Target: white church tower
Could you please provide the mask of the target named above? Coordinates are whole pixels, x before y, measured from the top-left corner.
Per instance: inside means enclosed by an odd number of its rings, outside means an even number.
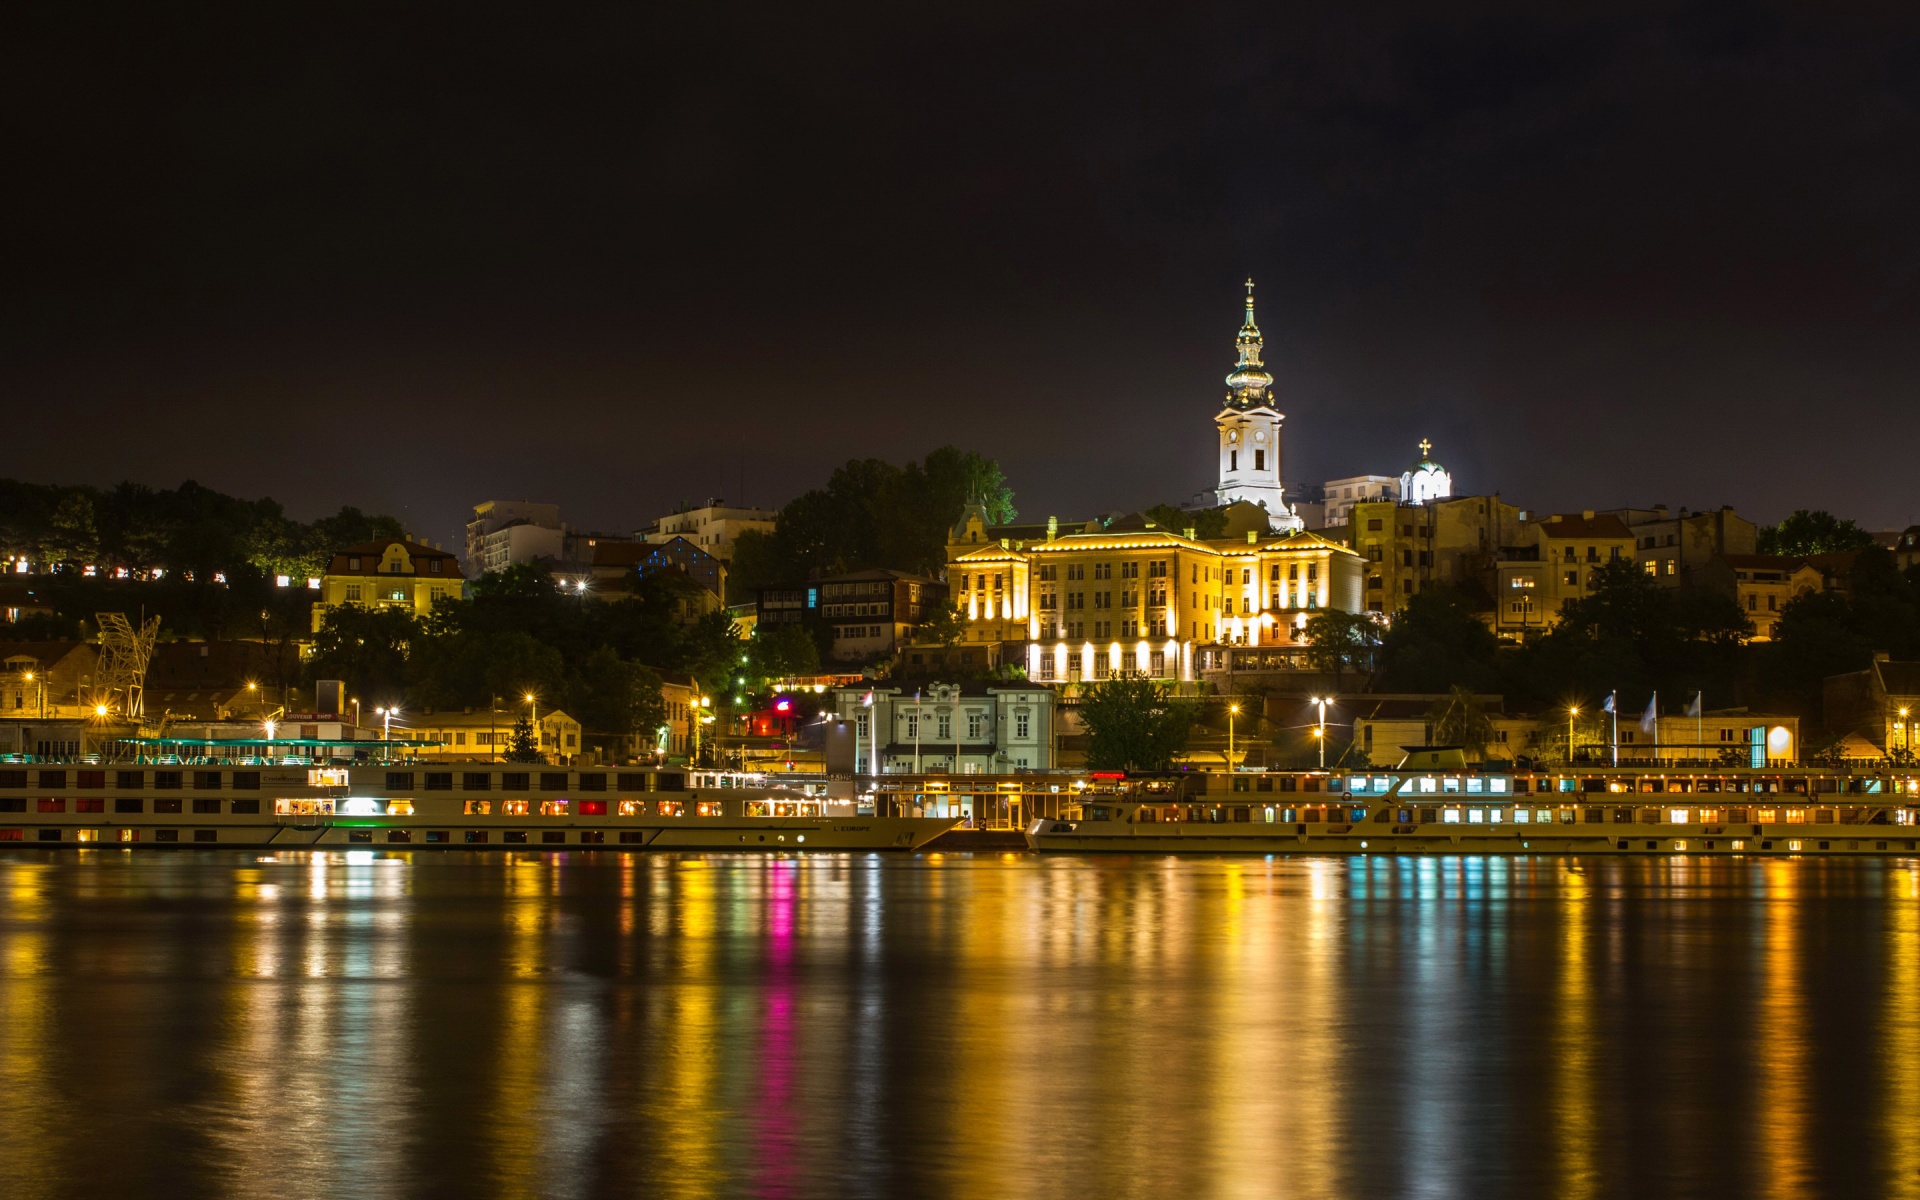
[[[1214,493],[1220,506],[1246,500],[1267,509],[1272,529],[1287,532],[1303,529],[1303,523],[1284,502],[1281,475],[1281,426],[1284,416],[1273,407],[1270,391],[1274,380],[1262,367],[1263,338],[1254,317],[1253,280],[1246,281],[1245,319],[1237,338],[1238,364],[1226,380],[1229,389],[1223,407],[1215,418],[1219,440],[1219,483]]]

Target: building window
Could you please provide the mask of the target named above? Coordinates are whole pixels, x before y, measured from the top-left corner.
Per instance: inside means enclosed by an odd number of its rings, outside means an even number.
[[[936,727],[936,736],[940,739],[952,739],[952,723],[951,714],[942,713],[937,716]]]
[[[967,720],[968,739],[977,741],[983,736],[984,728],[984,719],[982,715],[977,713],[969,713]]]
[[[1255,471],[1264,471],[1265,467],[1265,453],[1263,449],[1257,449],[1254,451],[1255,457]]]
[[[1158,678],[1166,674],[1166,657],[1164,651],[1152,651],[1149,657],[1151,674]],[[1164,633],[1164,627],[1159,632]]]
[[[908,713],[905,718],[905,739],[915,739],[919,736],[918,729],[918,713]]]
[[[1016,713],[1015,722],[1015,738],[1024,740],[1030,736],[1030,716],[1024,712]]]
[[[360,584],[347,584],[344,590],[344,603],[356,603],[362,602],[362,589]]]
[[[1237,471],[1237,450],[1229,451],[1230,458],[1229,471]]]

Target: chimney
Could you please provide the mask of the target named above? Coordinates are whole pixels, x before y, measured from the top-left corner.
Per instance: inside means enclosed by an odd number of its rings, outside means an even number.
[[[1592,521],[1595,517],[1595,510],[1582,510],[1582,519]]]
[[[1047,541],[1051,542],[1056,539],[1058,531],[1058,520],[1056,516],[1050,515],[1047,520],[1046,526],[1047,530]]]

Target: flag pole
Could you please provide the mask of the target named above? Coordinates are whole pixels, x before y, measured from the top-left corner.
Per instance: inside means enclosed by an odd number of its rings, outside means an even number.
[[[1611,766],[1618,767],[1618,730],[1617,689],[1610,693],[1609,702],[1609,707],[1611,719]]]

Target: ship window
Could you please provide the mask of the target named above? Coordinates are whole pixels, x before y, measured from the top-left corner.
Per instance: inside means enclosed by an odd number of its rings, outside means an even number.
[[[411,800],[403,799],[389,801],[387,805],[387,815],[409,816],[413,814],[413,806]]]
[[[510,844],[526,844],[528,840],[527,830],[508,830],[503,835],[503,842]]]
[[[723,817],[723,803],[718,801],[703,801],[697,803],[697,815],[701,817]]]
[[[1441,819],[1443,823],[1460,823],[1461,819],[1461,810],[1457,808],[1447,808],[1442,811]]]
[[[1468,810],[1468,823],[1485,823],[1486,819],[1486,815],[1484,811],[1478,808]]]
[[[1530,811],[1526,809],[1514,809],[1514,823],[1530,823],[1531,819]]]
[[[608,809],[607,802],[602,800],[582,800],[578,805],[580,816],[606,816]]]
[[[541,802],[539,814],[544,817],[558,816],[563,817],[569,815],[569,801],[563,800],[549,800]]]
[[[644,801],[625,800],[618,802],[618,816],[629,817],[643,815],[645,805]]]
[[[463,811],[464,815],[489,815],[492,807],[491,801],[483,800],[469,800],[464,802]]]
[[[679,817],[683,815],[683,801],[656,801],[656,814],[664,817]]]
[[[503,815],[516,816],[528,816],[528,800],[508,800],[501,803],[501,811]]]

